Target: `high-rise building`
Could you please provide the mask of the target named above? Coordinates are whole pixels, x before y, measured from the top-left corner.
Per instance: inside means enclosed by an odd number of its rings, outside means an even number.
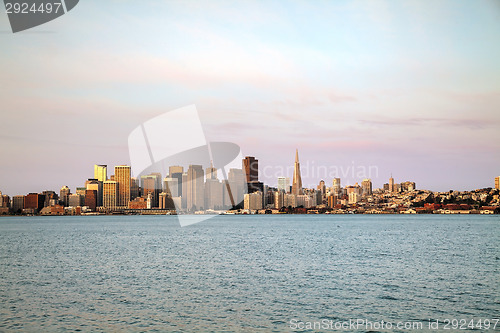
[[[70,194],[69,197],[69,206],[74,207],[82,206],[83,205],[82,201],[83,197],[79,194],[75,193],[76,194]]]
[[[500,176],[499,176],[495,178],[495,189],[500,189]]]
[[[44,207],[49,207],[58,203],[58,195],[53,191],[43,191],[42,194],[44,197]]]
[[[120,166],[115,166],[114,180],[117,182],[118,187],[118,191],[117,206],[124,207],[128,207],[128,203],[130,200],[130,194],[131,172],[131,167],[126,165],[122,165]]]
[[[149,175],[145,175],[141,176],[141,181],[142,197],[147,199],[150,194],[151,196],[151,201],[152,207],[158,207],[159,203],[159,194],[162,190],[161,179],[161,174],[157,173],[153,173]]]
[[[169,178],[175,178],[179,181],[177,182],[178,186],[177,190],[178,196],[183,196],[183,176],[184,170],[182,166],[170,166],[169,169]]]
[[[240,205],[243,201],[245,192],[247,194],[246,187],[246,178],[244,173],[242,169],[231,168],[228,173],[228,182],[227,182],[224,190],[227,196],[225,196],[225,204],[227,206],[236,206]],[[228,202],[226,199],[230,199]]]
[[[159,208],[162,209],[174,209],[176,208],[172,197],[170,194],[170,193],[165,192],[161,192],[159,195]]]
[[[24,207],[24,203],[25,197],[24,195],[17,195],[15,196],[14,197],[13,195],[11,208],[13,213],[16,214],[21,213]]]
[[[118,204],[118,183],[115,181],[108,180],[103,182],[103,206],[106,208],[115,208]]]
[[[204,206],[205,210],[208,209],[215,209],[219,210],[223,208],[223,184],[217,179],[211,178],[207,178],[205,183],[204,194]]]
[[[64,186],[60,189],[60,193],[59,198],[62,203],[64,206],[68,206],[69,202],[69,195],[71,194],[70,190],[68,186]]]
[[[389,179],[389,192],[395,192],[396,190],[395,184],[394,183],[394,179],[391,173],[391,177]]]
[[[24,209],[28,209],[35,213],[39,212],[43,207],[45,199],[45,196],[41,194],[35,193],[30,193],[25,197],[24,204]]]
[[[246,182],[248,183],[253,182],[257,182],[258,180],[258,160],[251,156],[247,156],[242,160],[243,168],[246,178]]]
[[[362,188],[362,194],[363,196],[367,196],[372,195],[372,184],[371,179],[364,179],[362,182],[361,186]]]
[[[303,195],[300,167],[298,152],[298,148],[296,151],[295,163],[294,166],[294,170],[292,188],[292,194],[295,195]]]
[[[181,194],[180,192],[181,198],[181,205],[183,209],[186,209],[187,207],[187,185],[188,187],[187,180],[187,172],[184,172],[182,175],[181,186]]]
[[[169,169],[169,177],[173,177],[171,176],[176,173],[180,173],[180,174],[184,173],[184,170],[182,166],[170,166]]]
[[[135,177],[131,177],[131,184],[130,191],[131,201],[139,197],[140,195],[140,190],[139,192],[140,187],[139,184],[139,180]]]
[[[332,190],[334,195],[339,196],[341,191],[341,179],[339,178],[335,178],[334,177],[332,186],[333,184]]]
[[[284,191],[285,193],[289,193],[290,191],[290,178],[286,177],[278,177],[278,185],[277,187],[278,191]]]
[[[88,207],[91,211],[95,211],[97,206],[98,198],[98,191],[96,190],[87,189],[85,192],[85,203],[84,205]]]
[[[242,160],[243,170],[246,178],[247,188],[247,193],[251,193],[259,191],[262,192],[264,191],[264,184],[258,181],[258,160],[251,156],[247,156]]]
[[[7,195],[2,195],[2,193],[0,190],[0,208],[10,208],[10,197]]]
[[[96,179],[101,182],[103,182],[107,180],[107,165],[96,165],[98,164],[94,165],[94,179]]]
[[[84,204],[85,198],[86,186],[84,187],[77,187],[76,190],[76,194],[79,194],[81,197],[81,206],[85,205]]]
[[[102,182],[97,179],[88,179],[85,184],[86,185],[85,192],[85,201],[87,202],[86,198],[87,192],[88,191],[96,191],[95,195],[96,197],[96,206],[99,207],[103,205],[103,197],[102,199],[103,191],[102,193],[103,182]],[[92,197],[88,203],[92,203],[93,198]],[[86,206],[88,206],[87,203]]]
[[[187,210],[189,211],[204,210],[204,173],[202,165],[189,165],[187,173]]]
[[[323,181],[322,179],[317,187],[317,190],[321,192],[321,193],[323,196],[326,192],[326,187],[324,179]]]
[[[274,200],[274,207],[277,209],[284,207],[284,197],[286,192],[283,190],[279,190],[273,193],[275,197]]]
[[[263,196],[262,192],[258,191],[259,192],[249,193],[244,195],[244,209],[247,210],[257,210],[262,209],[262,203],[263,201],[262,196]]]
[[[178,183],[178,178],[165,177],[163,181],[163,191],[168,194],[172,197],[177,197],[179,196],[178,189],[179,188]]]
[[[206,170],[206,179],[209,180],[209,179],[213,180],[217,180],[217,169],[213,167],[213,163],[211,161],[211,165]]]

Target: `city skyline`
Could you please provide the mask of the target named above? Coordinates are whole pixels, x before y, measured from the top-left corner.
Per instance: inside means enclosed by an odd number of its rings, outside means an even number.
[[[287,182],[290,187],[290,192],[294,193],[294,187],[295,179],[298,174],[297,189],[296,195],[301,194],[302,189],[315,189],[319,182],[330,184],[335,188],[337,180],[347,186],[361,185],[367,178],[372,185],[372,178],[365,175],[358,177],[329,177],[317,178],[316,183],[309,185],[302,185],[302,178],[298,154],[298,149],[296,149],[294,165],[288,168],[280,169],[279,173],[284,173],[286,174],[274,176],[275,181],[270,183],[265,183],[267,186],[280,189],[280,180]],[[139,178],[131,174],[131,166],[127,165],[118,165],[114,166],[115,173],[107,176],[107,170],[108,164],[93,164],[94,168],[93,177],[87,177],[88,181],[84,181],[85,187],[91,179],[118,183],[122,183],[129,179],[128,188],[131,188],[130,179],[144,179],[152,176],[152,174],[141,174]],[[240,170],[244,172],[247,167],[251,171],[252,175],[247,174],[245,177],[247,183],[258,182],[260,170],[258,160],[253,156],[246,156],[242,161],[242,167]],[[169,170],[164,174],[158,173],[160,182],[165,181],[167,177],[178,174],[179,175],[184,174],[179,170],[184,170],[188,171],[191,164],[185,165],[175,165],[169,166]],[[209,171],[216,179],[218,173],[212,163],[207,166],[200,165],[201,169],[197,172],[204,175],[204,180],[210,180]],[[39,193],[63,187],[78,189],[83,184],[77,184],[73,186],[68,186],[67,184],[52,188],[44,188],[40,190],[29,190],[23,193]],[[484,188],[497,188],[499,183],[500,176],[492,176],[490,179],[491,185],[484,187],[476,187],[464,190],[469,191]],[[395,182],[391,171],[386,183],[378,184],[376,188],[380,189],[384,189],[384,185],[388,185],[391,190],[394,188]],[[122,205],[130,200],[130,189],[126,192],[120,193],[116,199],[118,203],[122,203]],[[21,195],[23,192],[8,193],[7,191],[0,189],[5,194],[10,196]],[[436,191],[426,188],[420,188],[435,192],[444,192],[457,189],[451,189],[440,191]],[[411,176],[406,179],[398,179],[402,182],[412,181]],[[119,174],[118,181],[115,175],[118,171]],[[291,175],[285,173],[291,170]],[[205,167],[207,171],[206,176],[204,172]],[[324,170],[326,168],[319,167],[319,169]],[[180,195],[183,189],[179,189]],[[195,178],[199,178],[199,176],[192,176]],[[346,179],[355,181],[344,181]],[[141,180],[141,188],[143,184]]]
[[[301,149],[302,169],[309,160],[321,166],[376,166],[379,171],[373,182],[382,183],[392,171],[396,179],[413,179],[423,188],[439,191],[488,187],[500,164],[499,150],[500,106],[500,57],[498,3],[493,1],[392,2],[327,2],[317,5],[305,2],[249,2],[231,6],[221,2],[161,2],[140,11],[131,3],[118,4],[87,0],[67,15],[26,32],[0,34],[2,49],[0,56],[2,119],[0,123],[0,185],[6,193],[40,191],[63,183],[73,188],[79,185],[73,174],[85,174],[88,166],[100,161],[109,165],[130,165],[127,155],[127,136],[140,124],[167,111],[196,103],[208,142],[234,142],[240,146],[244,155],[258,156],[261,164],[285,168],[290,166],[289,150]],[[6,15],[0,15],[0,31],[11,31]],[[314,186],[317,177],[303,173],[304,186]]]
[[[298,214],[320,213],[333,214],[357,213],[366,214],[392,214],[396,213],[415,214],[490,214],[500,212],[500,176],[494,177],[494,187],[462,192],[458,191],[436,192],[418,188],[415,182],[408,180],[397,183],[391,174],[389,180],[380,188],[374,190],[372,180],[362,175],[362,181],[342,186],[342,179],[337,177],[331,180],[331,188],[322,178],[316,187],[308,188],[303,186],[298,149],[296,149],[292,184],[288,177],[277,177],[277,186],[269,186],[259,180],[259,160],[253,156],[241,157],[241,169],[234,164],[223,171],[215,168],[212,161],[206,166],[199,164],[191,164],[185,169],[180,165],[163,166],[164,173],[153,171],[140,173],[137,177],[132,177],[132,166],[120,165],[114,167],[114,174],[107,176],[108,165],[94,164],[93,178],[88,178],[84,187],[77,187],[74,194],[67,185],[62,186],[58,194],[52,190],[46,190],[40,193],[31,192],[25,195],[8,196],[0,191],[0,214],[55,215],[106,214],[196,214],[198,222],[210,217],[199,216],[206,214],[242,213],[279,214],[287,213]]]

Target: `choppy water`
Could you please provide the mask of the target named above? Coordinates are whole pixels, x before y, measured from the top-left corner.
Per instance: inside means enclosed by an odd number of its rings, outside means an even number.
[[[0,218],[0,331],[77,331],[239,331],[290,331],[290,320],[315,321],[326,319],[341,321],[360,318],[376,321],[400,321],[454,318],[500,318],[500,216],[326,216],[297,215],[293,216],[222,216],[185,228],[180,228],[175,217],[161,216],[52,217]]]

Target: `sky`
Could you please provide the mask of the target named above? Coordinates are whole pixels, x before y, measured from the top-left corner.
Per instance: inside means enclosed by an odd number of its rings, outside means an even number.
[[[415,181],[418,188],[438,191],[469,190],[494,186],[494,178],[500,174],[500,2],[496,1],[191,1],[108,1],[84,0],[64,16],[33,29],[12,34],[6,13],[0,13],[0,191],[9,195],[60,189],[65,184],[73,190],[93,176],[93,164],[130,164],[127,137],[137,126],[154,117],[188,105],[196,105],[208,141],[225,141],[239,144],[243,155],[255,156],[259,161],[260,179],[271,186],[276,186],[278,176],[292,177],[295,149],[299,151],[304,186],[315,187],[322,178],[330,187],[334,176],[341,177],[343,187],[371,177],[375,189],[382,186],[392,174],[396,182]]]

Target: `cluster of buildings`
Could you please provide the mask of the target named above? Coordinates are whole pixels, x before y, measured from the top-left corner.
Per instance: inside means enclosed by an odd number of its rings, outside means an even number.
[[[365,179],[359,183],[342,187],[340,178],[334,178],[330,188],[322,179],[314,189],[303,188],[298,151],[296,151],[293,178],[279,177],[277,181],[277,187],[270,187],[259,181],[258,160],[250,155],[243,159],[241,169],[231,168],[226,177],[220,177],[219,171],[211,165],[205,169],[200,165],[189,165],[187,169],[182,166],[170,166],[166,175],[154,172],[137,178],[131,176],[131,167],[126,165],[115,166],[113,174],[108,177],[108,165],[94,165],[94,178],[89,178],[82,187],[77,187],[73,194],[68,186],[63,186],[58,193],[50,191],[10,197],[0,192],[0,214],[56,215],[105,214],[203,214],[231,212],[236,213],[375,213],[500,213],[499,187],[500,177],[495,177],[495,188],[463,192],[434,192],[417,189],[415,182],[408,181],[396,184],[391,174],[388,182],[381,188],[374,190],[370,179]]]

